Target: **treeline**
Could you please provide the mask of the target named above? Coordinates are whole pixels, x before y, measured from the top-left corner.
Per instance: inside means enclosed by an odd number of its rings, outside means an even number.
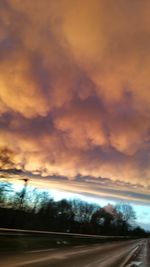
[[[95,204],[91,204],[77,199],[69,200],[64,199],[56,202],[47,192],[42,192],[36,189],[32,190],[27,190],[27,183],[20,192],[14,192],[11,184],[7,183],[0,183],[0,227],[11,228],[42,230],[53,231],[79,233],[87,234],[127,236],[147,236],[146,232],[138,226],[135,227],[134,222],[136,218],[133,208],[129,204],[121,203],[115,206],[109,205],[105,207],[101,207]]]

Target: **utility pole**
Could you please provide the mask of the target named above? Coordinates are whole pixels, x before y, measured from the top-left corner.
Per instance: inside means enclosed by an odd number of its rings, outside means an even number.
[[[22,208],[24,203],[24,199],[26,194],[27,187],[29,179],[28,178],[24,178],[19,180],[23,180],[24,182],[24,186],[20,194],[20,208]]]

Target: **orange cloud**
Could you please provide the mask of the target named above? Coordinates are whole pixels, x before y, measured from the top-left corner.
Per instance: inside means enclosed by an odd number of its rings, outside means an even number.
[[[70,180],[75,180],[78,173],[84,176],[101,177],[108,177],[117,184],[117,180],[143,185],[148,188],[150,184],[149,176],[150,150],[150,123],[149,119],[150,111],[149,75],[150,61],[150,31],[149,27],[150,21],[149,13],[150,5],[149,1],[110,0],[106,1],[92,0],[85,1],[81,0],[74,1],[70,0],[54,1],[27,0],[23,1],[17,0],[7,1],[3,0],[0,4],[0,102],[0,146],[9,148],[14,151],[16,167],[35,173],[39,173],[43,176],[58,174],[67,176]]]

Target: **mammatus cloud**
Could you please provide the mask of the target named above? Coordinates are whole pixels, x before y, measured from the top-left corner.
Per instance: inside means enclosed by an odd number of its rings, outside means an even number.
[[[55,175],[67,176],[70,180],[76,180],[77,174],[84,176],[91,176],[93,180],[99,177],[107,177],[117,185],[118,181],[143,186],[148,190],[150,173],[150,95],[149,89],[150,81],[149,75],[150,63],[150,19],[149,15],[150,5],[149,1],[111,0],[106,1],[90,0],[85,1],[81,0],[74,1],[70,0],[55,1],[41,0],[28,0],[24,1],[16,0],[2,0],[0,4],[0,148],[6,147],[14,152],[14,160],[16,168],[20,168],[33,173],[37,173],[42,176]],[[84,180],[85,186],[91,186]]]

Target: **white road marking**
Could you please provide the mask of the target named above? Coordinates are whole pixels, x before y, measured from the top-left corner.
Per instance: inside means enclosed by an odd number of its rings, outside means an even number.
[[[48,257],[44,257],[37,259],[32,260],[21,262],[23,263],[16,263],[15,265],[11,265],[11,267],[16,267],[23,266],[31,264],[38,263],[45,261],[47,261],[53,258],[50,257],[52,256],[46,256]],[[58,258],[56,255],[55,258]],[[54,256],[53,257],[54,259]]]
[[[35,253],[48,252],[55,251],[57,249],[40,249],[42,250],[37,250],[27,251],[24,253]]]

